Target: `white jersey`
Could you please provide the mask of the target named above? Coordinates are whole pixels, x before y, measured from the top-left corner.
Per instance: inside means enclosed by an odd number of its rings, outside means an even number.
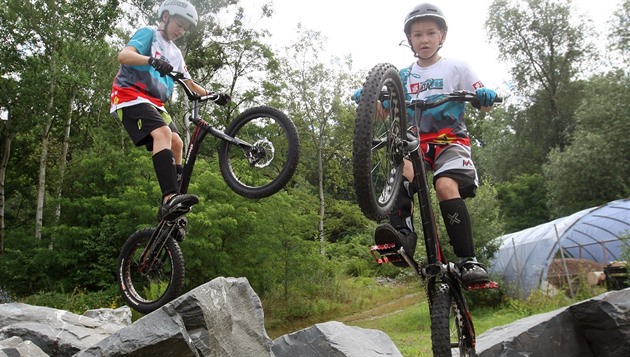
[[[423,100],[460,90],[474,92],[483,85],[473,70],[463,61],[445,58],[441,58],[437,63],[427,67],[421,67],[415,62],[409,67],[402,69],[400,73],[404,88],[407,101],[419,99]],[[465,102],[448,102],[438,107],[427,110],[423,113],[420,128],[422,140],[441,144],[447,144],[456,142],[469,145],[468,134],[464,119]]]

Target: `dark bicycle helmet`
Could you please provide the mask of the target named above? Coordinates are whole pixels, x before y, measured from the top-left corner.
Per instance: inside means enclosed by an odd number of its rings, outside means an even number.
[[[448,29],[446,17],[441,9],[434,5],[428,3],[424,3],[414,7],[407,15],[405,18],[404,27],[404,31],[406,35],[409,35],[411,26],[414,21],[420,18],[425,17],[432,17],[436,19],[439,25],[442,30],[447,31]]]

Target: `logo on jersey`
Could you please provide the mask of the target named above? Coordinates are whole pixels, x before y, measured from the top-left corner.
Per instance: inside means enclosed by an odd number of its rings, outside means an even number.
[[[482,81],[478,81],[473,84],[473,88],[476,90],[480,88],[484,87],[482,83],[480,82]]]
[[[443,89],[444,83],[443,84],[443,79],[429,79],[425,81],[420,83],[414,83],[410,84],[410,88],[411,94],[415,94],[426,91],[432,89]]]
[[[464,159],[462,163],[464,167],[469,166],[474,166],[474,165],[471,160],[467,159]]]
[[[449,144],[454,141],[454,138],[449,137],[447,134],[442,134],[435,138],[435,142],[439,144]]]
[[[159,51],[156,51],[153,57],[168,62],[167,58],[162,55]]]

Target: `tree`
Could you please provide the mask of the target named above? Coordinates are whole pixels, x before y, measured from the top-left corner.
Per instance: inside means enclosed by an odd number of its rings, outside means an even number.
[[[538,121],[531,124],[531,128],[540,128],[528,139],[537,141],[550,149],[554,147],[564,147],[574,126],[573,111],[579,98],[579,88],[574,88],[573,83],[582,68],[595,53],[588,51],[591,47],[584,34],[590,31],[583,20],[578,27],[577,23],[572,22],[571,6],[569,0],[495,0],[490,7],[489,16],[485,25],[490,37],[497,45],[500,50],[499,58],[512,64],[511,73],[516,89],[520,95],[530,96],[529,105],[532,111],[529,120]]]
[[[327,187],[334,187],[340,184],[338,180],[348,176],[349,168],[339,170],[335,166],[341,163],[349,163],[347,156],[351,151],[351,127],[355,112],[348,102],[349,93],[356,81],[346,70],[351,68],[351,60],[341,61],[335,58],[329,63],[323,63],[321,57],[324,41],[320,33],[299,28],[299,39],[286,50],[288,54],[283,63],[282,75],[285,80],[282,97],[301,133],[305,133],[302,142],[302,162],[308,173],[307,180],[317,187],[317,193],[319,200],[319,213],[318,236],[322,256],[325,252],[325,230],[324,225]],[[344,175],[333,176],[334,171],[342,171]]]
[[[26,85],[27,72],[32,71],[30,78],[35,79],[33,92],[46,93],[46,105],[32,118],[44,121],[31,123],[41,131],[39,163],[39,172],[35,218],[35,238],[40,239],[43,222],[44,204],[46,193],[46,172],[48,164],[51,134],[53,130],[53,126],[60,117],[56,107],[58,96],[63,96],[63,88],[57,87],[66,74],[77,72],[86,67],[86,63],[75,59],[68,62],[64,60],[64,52],[76,42],[86,44],[102,41],[107,34],[111,33],[111,22],[116,13],[117,0],[55,2],[42,0],[22,1],[9,0],[6,9],[8,16],[4,19],[12,18],[17,20],[11,25],[13,29],[9,34],[10,40],[18,49],[18,56],[30,64],[13,75],[21,79],[21,85]]]
[[[615,12],[612,24],[610,40],[610,47],[613,51],[617,51],[620,55],[620,57],[626,65],[630,64],[630,30],[627,25],[630,21],[630,1],[624,0]]]
[[[626,134],[630,129],[630,121],[627,116],[630,111],[630,78],[621,71],[595,77],[589,81],[590,96],[585,99],[577,112],[578,126],[570,144],[564,150],[556,149],[549,154],[549,163],[544,166],[544,173],[547,180],[548,204],[554,217],[571,214],[579,210],[595,206],[630,195],[630,140]]]
[[[497,185],[497,190],[506,231],[508,233],[514,232],[535,226],[547,222],[550,216],[546,204],[547,202],[544,177],[540,174],[536,173],[534,174],[523,174],[516,177],[512,180],[503,184]]]
[[[485,25],[490,37],[500,50],[499,58],[511,64],[511,73],[518,103],[509,107],[494,120],[488,122],[484,132],[484,142],[488,145],[483,148],[480,162],[488,166],[486,173],[494,178],[500,193],[501,207],[507,210],[504,214],[510,221],[510,229],[541,220],[547,208],[541,199],[532,199],[532,193],[524,189],[534,183],[530,180],[543,175],[542,168],[548,159],[548,153],[553,150],[562,150],[570,142],[576,126],[575,112],[584,96],[584,68],[595,60],[587,34],[592,32],[584,18],[575,15],[569,1],[565,0],[495,0],[490,7]],[[527,215],[516,220],[514,214],[515,202],[538,203],[539,207],[529,209]],[[534,185],[536,192],[533,196],[539,198],[548,186]]]

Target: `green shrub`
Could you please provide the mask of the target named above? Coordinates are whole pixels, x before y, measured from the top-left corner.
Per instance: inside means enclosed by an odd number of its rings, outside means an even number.
[[[102,308],[118,308],[123,304],[117,287],[113,286],[108,289],[96,292],[88,292],[80,288],[76,288],[70,293],[44,292],[33,295],[23,298],[20,302],[31,305],[38,306],[43,306],[72,312],[76,314],[83,314],[86,310]]]

